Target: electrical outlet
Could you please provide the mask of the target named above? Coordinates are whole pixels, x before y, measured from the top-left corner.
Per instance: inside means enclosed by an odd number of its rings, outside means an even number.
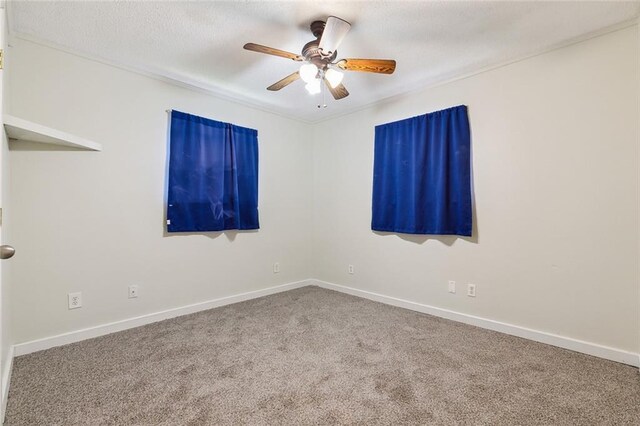
[[[472,297],[476,297],[476,285],[474,284],[469,283],[467,289],[467,296]]]
[[[279,273],[280,271],[280,266],[278,262],[277,262],[273,264],[273,273]]]
[[[448,292],[451,293],[455,294],[456,292],[456,282],[454,281],[449,281],[448,284]]]
[[[68,293],[68,309],[74,309],[82,307],[82,297],[81,292],[76,292],[74,293]]]
[[[348,273],[350,274],[354,274],[354,266],[352,265],[348,265]]]
[[[130,285],[128,288],[128,297],[131,298],[137,298],[138,296],[139,290],[138,285]]]

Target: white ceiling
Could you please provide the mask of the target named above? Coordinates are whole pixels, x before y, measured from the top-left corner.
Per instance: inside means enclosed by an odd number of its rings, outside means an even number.
[[[205,89],[214,93],[297,119],[314,122],[353,111],[386,98],[512,60],[521,58],[628,23],[637,18],[640,12],[640,2],[438,2],[416,1],[285,1],[148,2],[103,1],[99,2],[9,1],[8,6],[10,37],[24,38],[131,69],[153,74]],[[327,97],[328,109],[317,109],[319,97],[308,96],[300,80],[277,92],[268,92],[266,87],[296,70],[299,64],[290,60],[242,50],[245,43],[252,42],[298,53],[304,44],[313,38],[308,26],[313,20],[325,19],[329,14],[351,21],[352,29],[338,50],[338,57],[396,59],[397,68],[393,76],[348,72],[343,81],[351,95],[339,102]]]

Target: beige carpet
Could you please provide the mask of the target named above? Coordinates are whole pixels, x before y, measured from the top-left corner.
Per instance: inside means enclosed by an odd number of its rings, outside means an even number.
[[[632,367],[314,287],[304,288],[207,311],[17,358],[15,363],[9,397],[7,419],[9,425],[205,425],[230,424],[275,425],[337,424],[548,425],[640,425],[640,381],[638,370]]]

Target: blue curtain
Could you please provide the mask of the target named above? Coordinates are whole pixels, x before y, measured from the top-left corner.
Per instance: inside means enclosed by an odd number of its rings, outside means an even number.
[[[168,185],[167,232],[201,232],[234,229],[259,229],[258,212],[258,154],[257,131],[172,110],[171,115]]]
[[[372,230],[416,234],[433,234],[471,236],[472,232],[470,133],[467,108],[463,105],[375,127],[375,143],[372,212]]]

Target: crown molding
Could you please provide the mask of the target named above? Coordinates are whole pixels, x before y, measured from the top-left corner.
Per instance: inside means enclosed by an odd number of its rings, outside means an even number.
[[[267,104],[204,82],[152,67],[123,63],[83,52],[37,37],[15,31],[12,25],[13,19],[13,9],[10,1],[6,3],[7,12],[8,44],[10,48],[13,40],[22,40],[106,65],[161,81],[165,83],[184,88],[247,107],[296,121],[305,124],[314,125],[359,112],[373,107],[392,103],[403,99],[419,91],[427,90],[465,79],[526,60],[538,56],[634,26],[640,25],[640,16],[599,30],[587,33],[517,57],[500,61],[492,64],[449,73],[437,78],[419,80],[403,88],[399,93],[371,102],[313,120],[306,119],[279,111],[277,107]]]

